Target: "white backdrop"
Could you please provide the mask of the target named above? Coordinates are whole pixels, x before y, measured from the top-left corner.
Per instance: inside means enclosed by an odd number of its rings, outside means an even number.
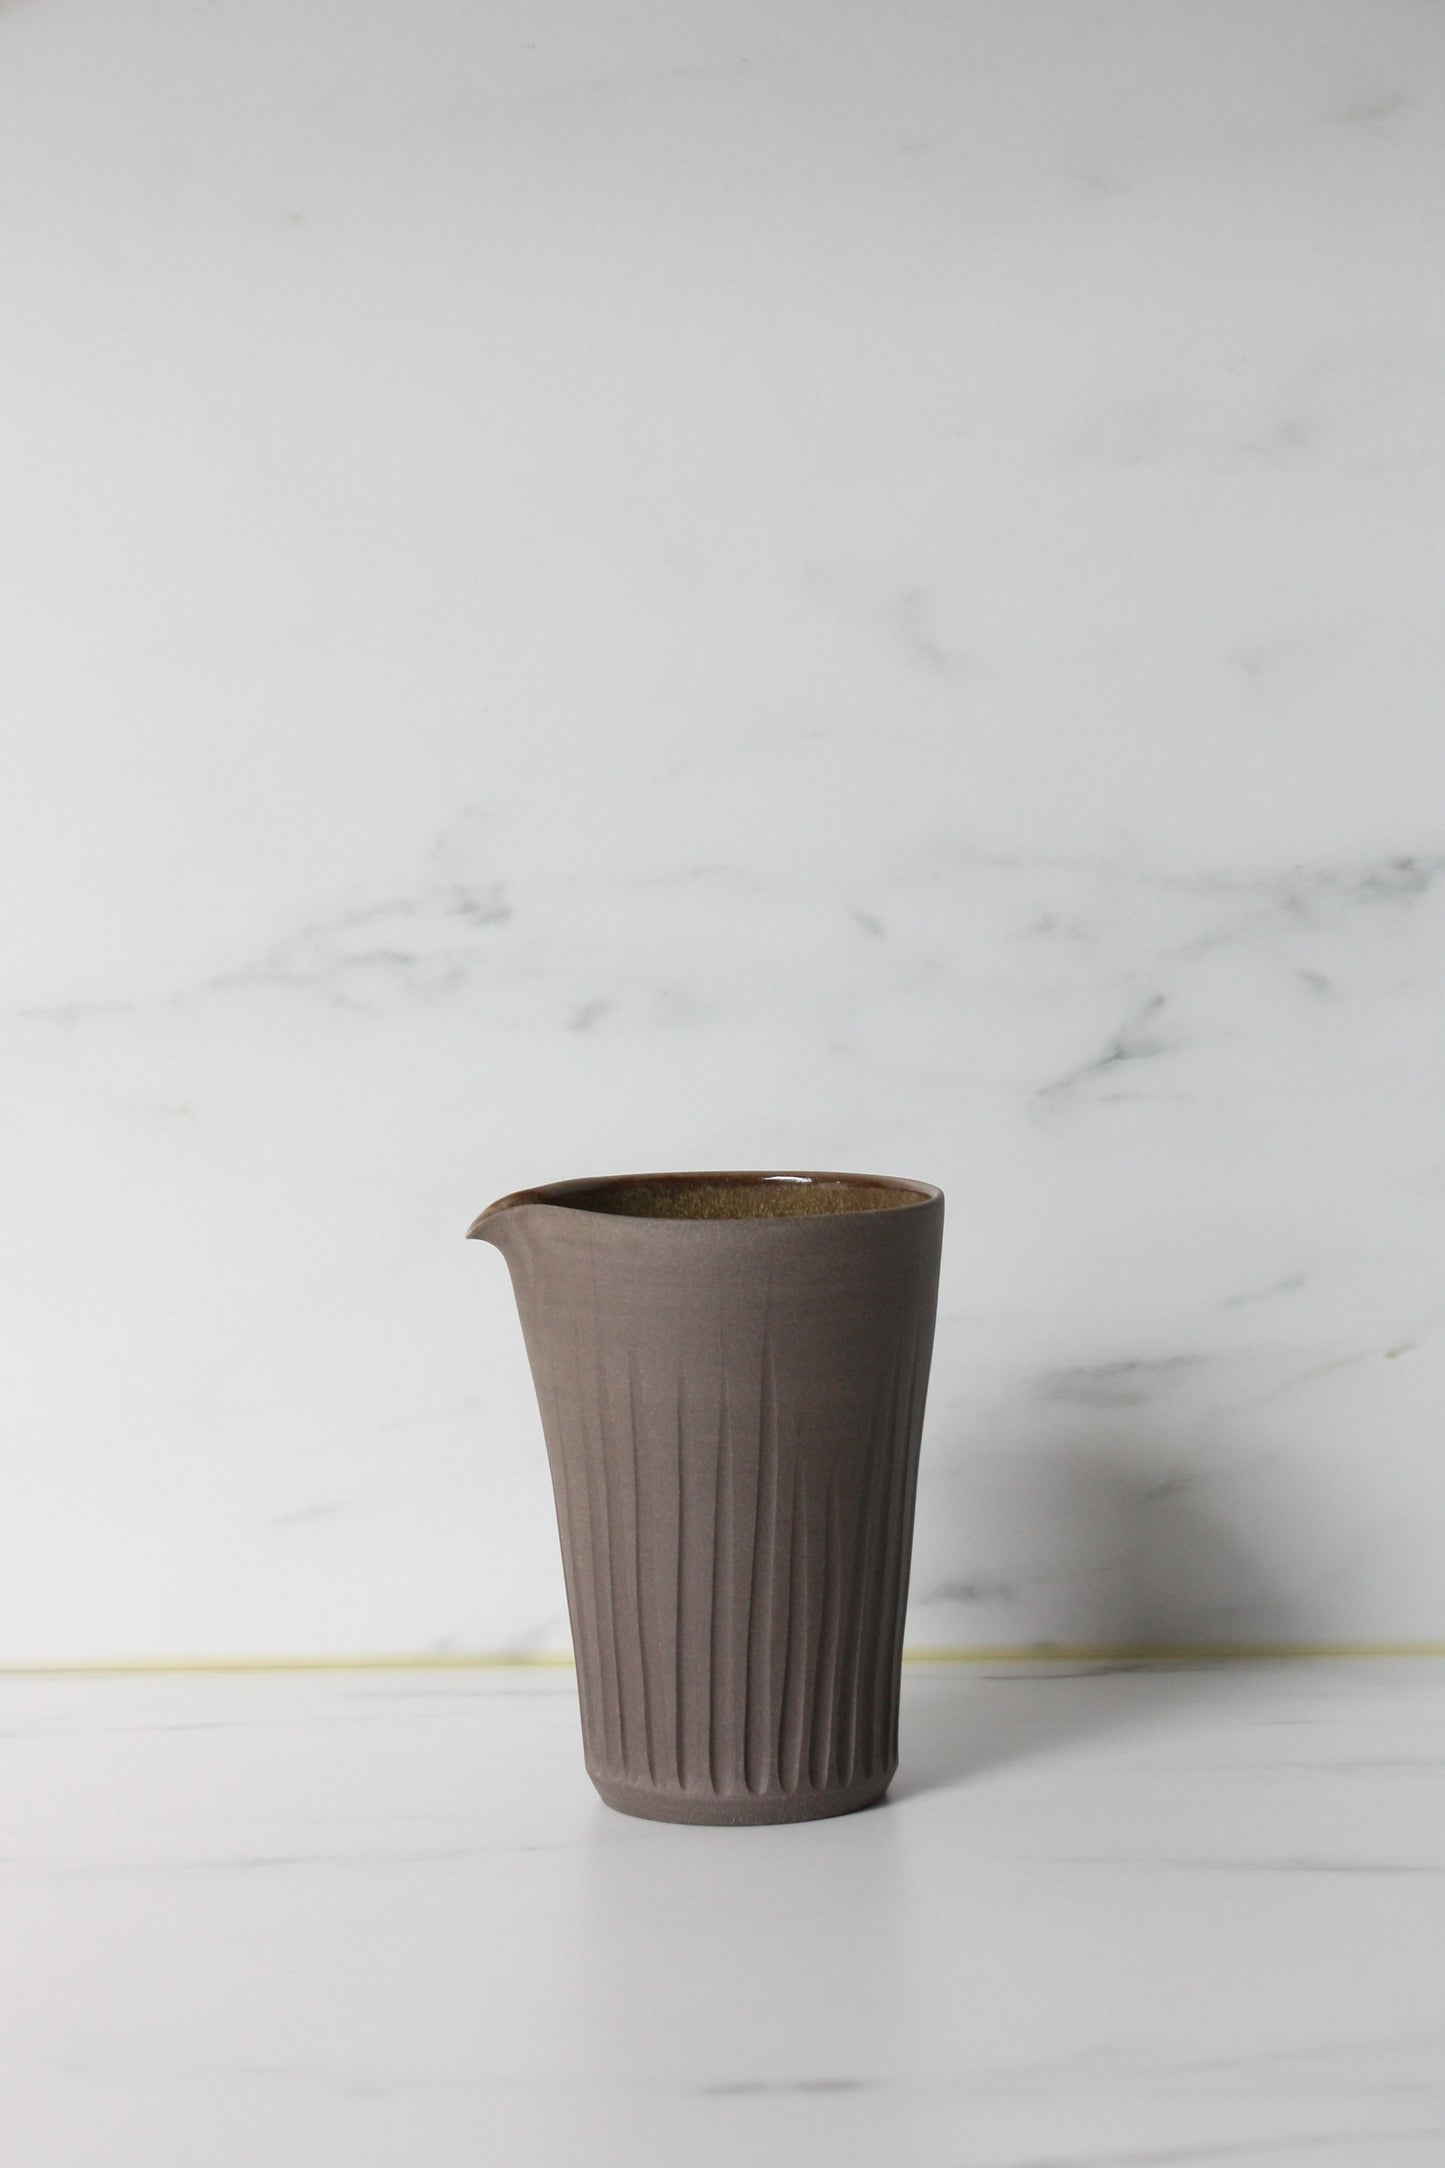
[[[1445,1637],[1445,740],[1442,736],[1445,20],[1426,5],[1237,0],[684,5],[410,0],[25,0],[0,12],[0,485],[5,1200],[0,1659],[563,1648],[566,1618],[540,1431],[504,1265],[462,1231],[493,1194],[549,1178],[669,1166],[838,1166],[938,1181],[949,1211],[909,1631],[914,1644]]]

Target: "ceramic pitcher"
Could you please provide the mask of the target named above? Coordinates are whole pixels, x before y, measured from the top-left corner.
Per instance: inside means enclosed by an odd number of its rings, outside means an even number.
[[[849,1812],[879,1800],[897,1768],[900,1667],[919,1449],[935,1322],[944,1204],[937,1187],[888,1177],[748,1171],[625,1176],[560,1182],[512,1194],[487,1207],[467,1232],[500,1248],[510,1269],[541,1414],[554,1489],[576,1662],[586,1769],[609,1806],[645,1817],[700,1823],[778,1823]]]

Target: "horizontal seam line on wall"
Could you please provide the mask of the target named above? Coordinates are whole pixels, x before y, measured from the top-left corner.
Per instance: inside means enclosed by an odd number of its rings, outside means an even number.
[[[904,1667],[1088,1662],[1179,1663],[1406,1658],[1445,1659],[1445,1640],[1435,1641],[1387,1641],[1161,1644],[1137,1643],[1079,1643],[918,1647],[904,1650]],[[280,1673],[479,1671],[497,1669],[573,1669],[573,1656],[565,1652],[530,1653],[478,1651],[449,1654],[316,1654],[69,1660],[0,1661],[0,1677],[84,1677],[170,1675],[256,1675]]]

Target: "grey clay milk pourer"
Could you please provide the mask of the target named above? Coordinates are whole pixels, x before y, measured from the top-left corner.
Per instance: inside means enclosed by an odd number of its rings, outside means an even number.
[[[861,1809],[882,1797],[897,1766],[899,1681],[919,1449],[934,1330],[944,1209],[937,1187],[880,1176],[752,1172],[633,1175],[553,1183],[498,1199],[468,1231],[502,1250],[512,1276],[551,1466],[575,1653],[586,1768],[604,1801],[623,1812],[673,1821],[742,1824],[803,1820]]]

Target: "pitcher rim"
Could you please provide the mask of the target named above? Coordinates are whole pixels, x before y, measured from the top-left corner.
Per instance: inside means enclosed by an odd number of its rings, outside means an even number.
[[[467,1230],[469,1237],[480,1233],[484,1223],[512,1208],[533,1204],[644,1224],[732,1227],[763,1224],[786,1226],[844,1218],[856,1219],[874,1212],[929,1206],[944,1201],[940,1187],[913,1178],[846,1171],[810,1169],[756,1168],[672,1170],[571,1178],[509,1192],[488,1205]],[[887,1204],[860,1201],[855,1205],[835,1205],[825,1211],[790,1211],[741,1214],[632,1212],[573,1200],[626,1189],[653,1189],[660,1193],[721,1185],[775,1184],[817,1184],[894,1194]]]

